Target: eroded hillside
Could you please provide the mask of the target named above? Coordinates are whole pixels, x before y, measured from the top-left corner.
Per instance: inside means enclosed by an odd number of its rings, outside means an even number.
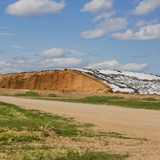
[[[81,73],[77,71],[67,70],[61,70],[59,71],[50,71],[36,72],[22,73],[12,74],[0,75],[0,88],[13,89],[23,89],[42,90],[50,90],[61,91],[80,92],[101,93],[111,93],[113,92],[112,88],[108,85],[97,79],[89,75]]]

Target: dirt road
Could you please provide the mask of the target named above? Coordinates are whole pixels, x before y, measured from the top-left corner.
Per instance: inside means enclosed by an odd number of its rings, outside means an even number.
[[[15,104],[19,106],[24,107],[28,109],[37,109],[52,113],[54,114],[70,116],[73,117],[82,122],[94,123],[94,124],[98,125],[98,128],[103,130],[104,131],[113,131],[117,132],[126,133],[127,135],[131,135],[135,137],[141,138],[145,138],[153,140],[159,140],[160,142],[160,111],[151,110],[137,109],[124,108],[120,107],[103,105],[83,104],[75,103],[70,103],[51,101],[36,100],[19,98],[11,97],[0,96],[0,101]]]
[[[27,109],[36,109],[55,114],[68,116],[73,117],[77,120],[83,122],[93,123],[98,126],[94,129],[98,129],[104,131],[112,131],[117,132],[124,133],[128,136],[139,138],[146,138],[154,142],[156,142],[160,144],[160,111],[140,109],[134,109],[112,106],[102,105],[84,104],[74,103],[70,103],[51,101],[36,100],[19,98],[12,97],[0,96],[0,101],[1,101],[14,104],[19,106],[24,107]]]

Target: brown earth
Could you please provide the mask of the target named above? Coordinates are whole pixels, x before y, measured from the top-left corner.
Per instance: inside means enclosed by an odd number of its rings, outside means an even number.
[[[68,92],[66,91],[73,92],[80,92],[99,93],[112,93],[113,91],[111,87],[110,86],[95,78],[86,74],[83,74],[77,71],[66,70],[62,70],[60,71],[46,71],[38,72],[22,73],[12,74],[0,75],[0,88],[11,89],[22,89],[41,90],[59,91]]]

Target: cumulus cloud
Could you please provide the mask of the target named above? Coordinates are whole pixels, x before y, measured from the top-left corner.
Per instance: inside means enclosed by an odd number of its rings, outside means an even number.
[[[120,30],[124,28],[126,28],[128,23],[126,22],[126,18],[118,18],[114,19],[113,18],[109,19],[104,19],[106,20],[102,22],[96,26],[94,30],[90,29],[86,31],[79,34],[80,37],[86,39],[92,39],[99,38],[108,33],[112,31],[115,31]]]
[[[158,20],[158,19],[155,18],[153,21],[146,22],[145,20],[141,20],[136,23],[135,25],[136,27],[140,27],[144,25],[148,25],[153,24],[159,21]]]
[[[41,52],[36,55],[41,56],[48,58],[62,58],[66,57],[67,54],[82,55],[87,55],[87,54],[79,52],[75,50],[65,50],[61,48],[51,48],[53,49],[46,50]]]
[[[148,56],[148,54],[137,54],[135,55],[134,56],[134,57],[139,58],[143,58]]]
[[[36,71],[47,70],[58,68],[82,68],[88,65],[88,62],[81,59],[69,58],[50,58],[52,59],[40,57],[26,58],[22,56],[18,56],[11,59],[7,62],[0,61],[0,74],[4,74],[8,73],[19,72]]]
[[[129,24],[126,22],[126,18],[120,18],[122,17],[116,18],[111,18],[114,14],[115,16],[115,11],[112,11],[111,9],[113,5],[113,1],[115,0],[93,0],[88,3],[85,4],[83,9],[79,10],[82,12],[89,12],[96,15],[96,17],[92,20],[95,22],[100,21],[103,17],[104,19],[104,21],[95,26],[95,29],[90,29],[79,34],[80,39],[81,38],[88,39],[94,39],[99,38],[108,33],[112,31],[115,31],[120,30],[127,27],[126,26]]]
[[[131,71],[139,72],[143,71],[149,67],[149,65],[145,63],[143,64],[130,63],[128,64],[122,65],[118,62],[114,60],[112,61],[107,61],[100,63],[96,63],[92,65],[90,65],[86,68],[97,69],[105,69],[116,70]]]
[[[135,10],[132,10],[131,13],[133,15],[146,15],[150,13],[151,12],[155,11],[156,8],[160,7],[160,0],[145,0],[141,1],[138,5],[139,6],[136,6]]]
[[[10,45],[11,47],[16,48],[22,48],[24,47],[18,46]]]
[[[14,34],[8,33],[0,33],[0,35],[9,35],[7,36],[11,35],[15,35]]]
[[[58,68],[82,68],[87,66],[89,62],[81,59],[71,58],[66,58],[66,54],[83,55],[88,55],[74,50],[65,50],[61,48],[51,48],[53,49],[46,50],[39,53],[34,57],[30,58],[27,58],[23,56],[20,56],[14,57],[7,62],[1,61],[0,62],[0,74],[11,73],[16,72],[20,72],[35,71],[48,70]],[[4,53],[3,52],[1,49],[0,52]]]
[[[108,12],[110,13],[106,12],[98,15],[92,20],[95,22],[101,20],[103,18],[107,19],[114,15],[115,13],[115,11],[111,11],[113,12]]]
[[[36,55],[41,56],[48,58],[61,58],[66,56],[66,54],[71,53],[69,51],[59,48],[54,48],[47,50],[43,51]]]
[[[134,33],[129,29],[124,33],[116,33],[112,34],[111,38],[125,41],[133,39],[142,40],[147,40],[160,39],[160,24],[156,24],[154,25],[150,25],[142,27],[141,27],[139,31]]]
[[[83,8],[83,9],[80,10],[80,12],[89,12],[93,14],[99,14],[105,12],[107,10],[111,9],[113,5],[113,0],[94,0],[90,1],[91,2],[85,4]]]
[[[6,13],[17,16],[24,18],[37,18],[43,16],[45,16],[49,14],[53,16],[61,12],[61,11],[66,5],[64,1],[66,0],[62,0],[58,3],[53,0],[54,1],[46,0],[19,0],[19,1],[9,5],[5,10],[5,14]]]

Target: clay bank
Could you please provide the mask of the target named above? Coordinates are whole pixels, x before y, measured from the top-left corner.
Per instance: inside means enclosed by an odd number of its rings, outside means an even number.
[[[112,93],[113,91],[111,87],[100,80],[97,79],[91,76],[77,71],[71,70],[56,70],[54,71],[48,71],[36,72],[22,73],[10,74],[0,75],[0,88],[13,89],[22,89],[41,90],[60,91],[79,92],[100,93]]]

